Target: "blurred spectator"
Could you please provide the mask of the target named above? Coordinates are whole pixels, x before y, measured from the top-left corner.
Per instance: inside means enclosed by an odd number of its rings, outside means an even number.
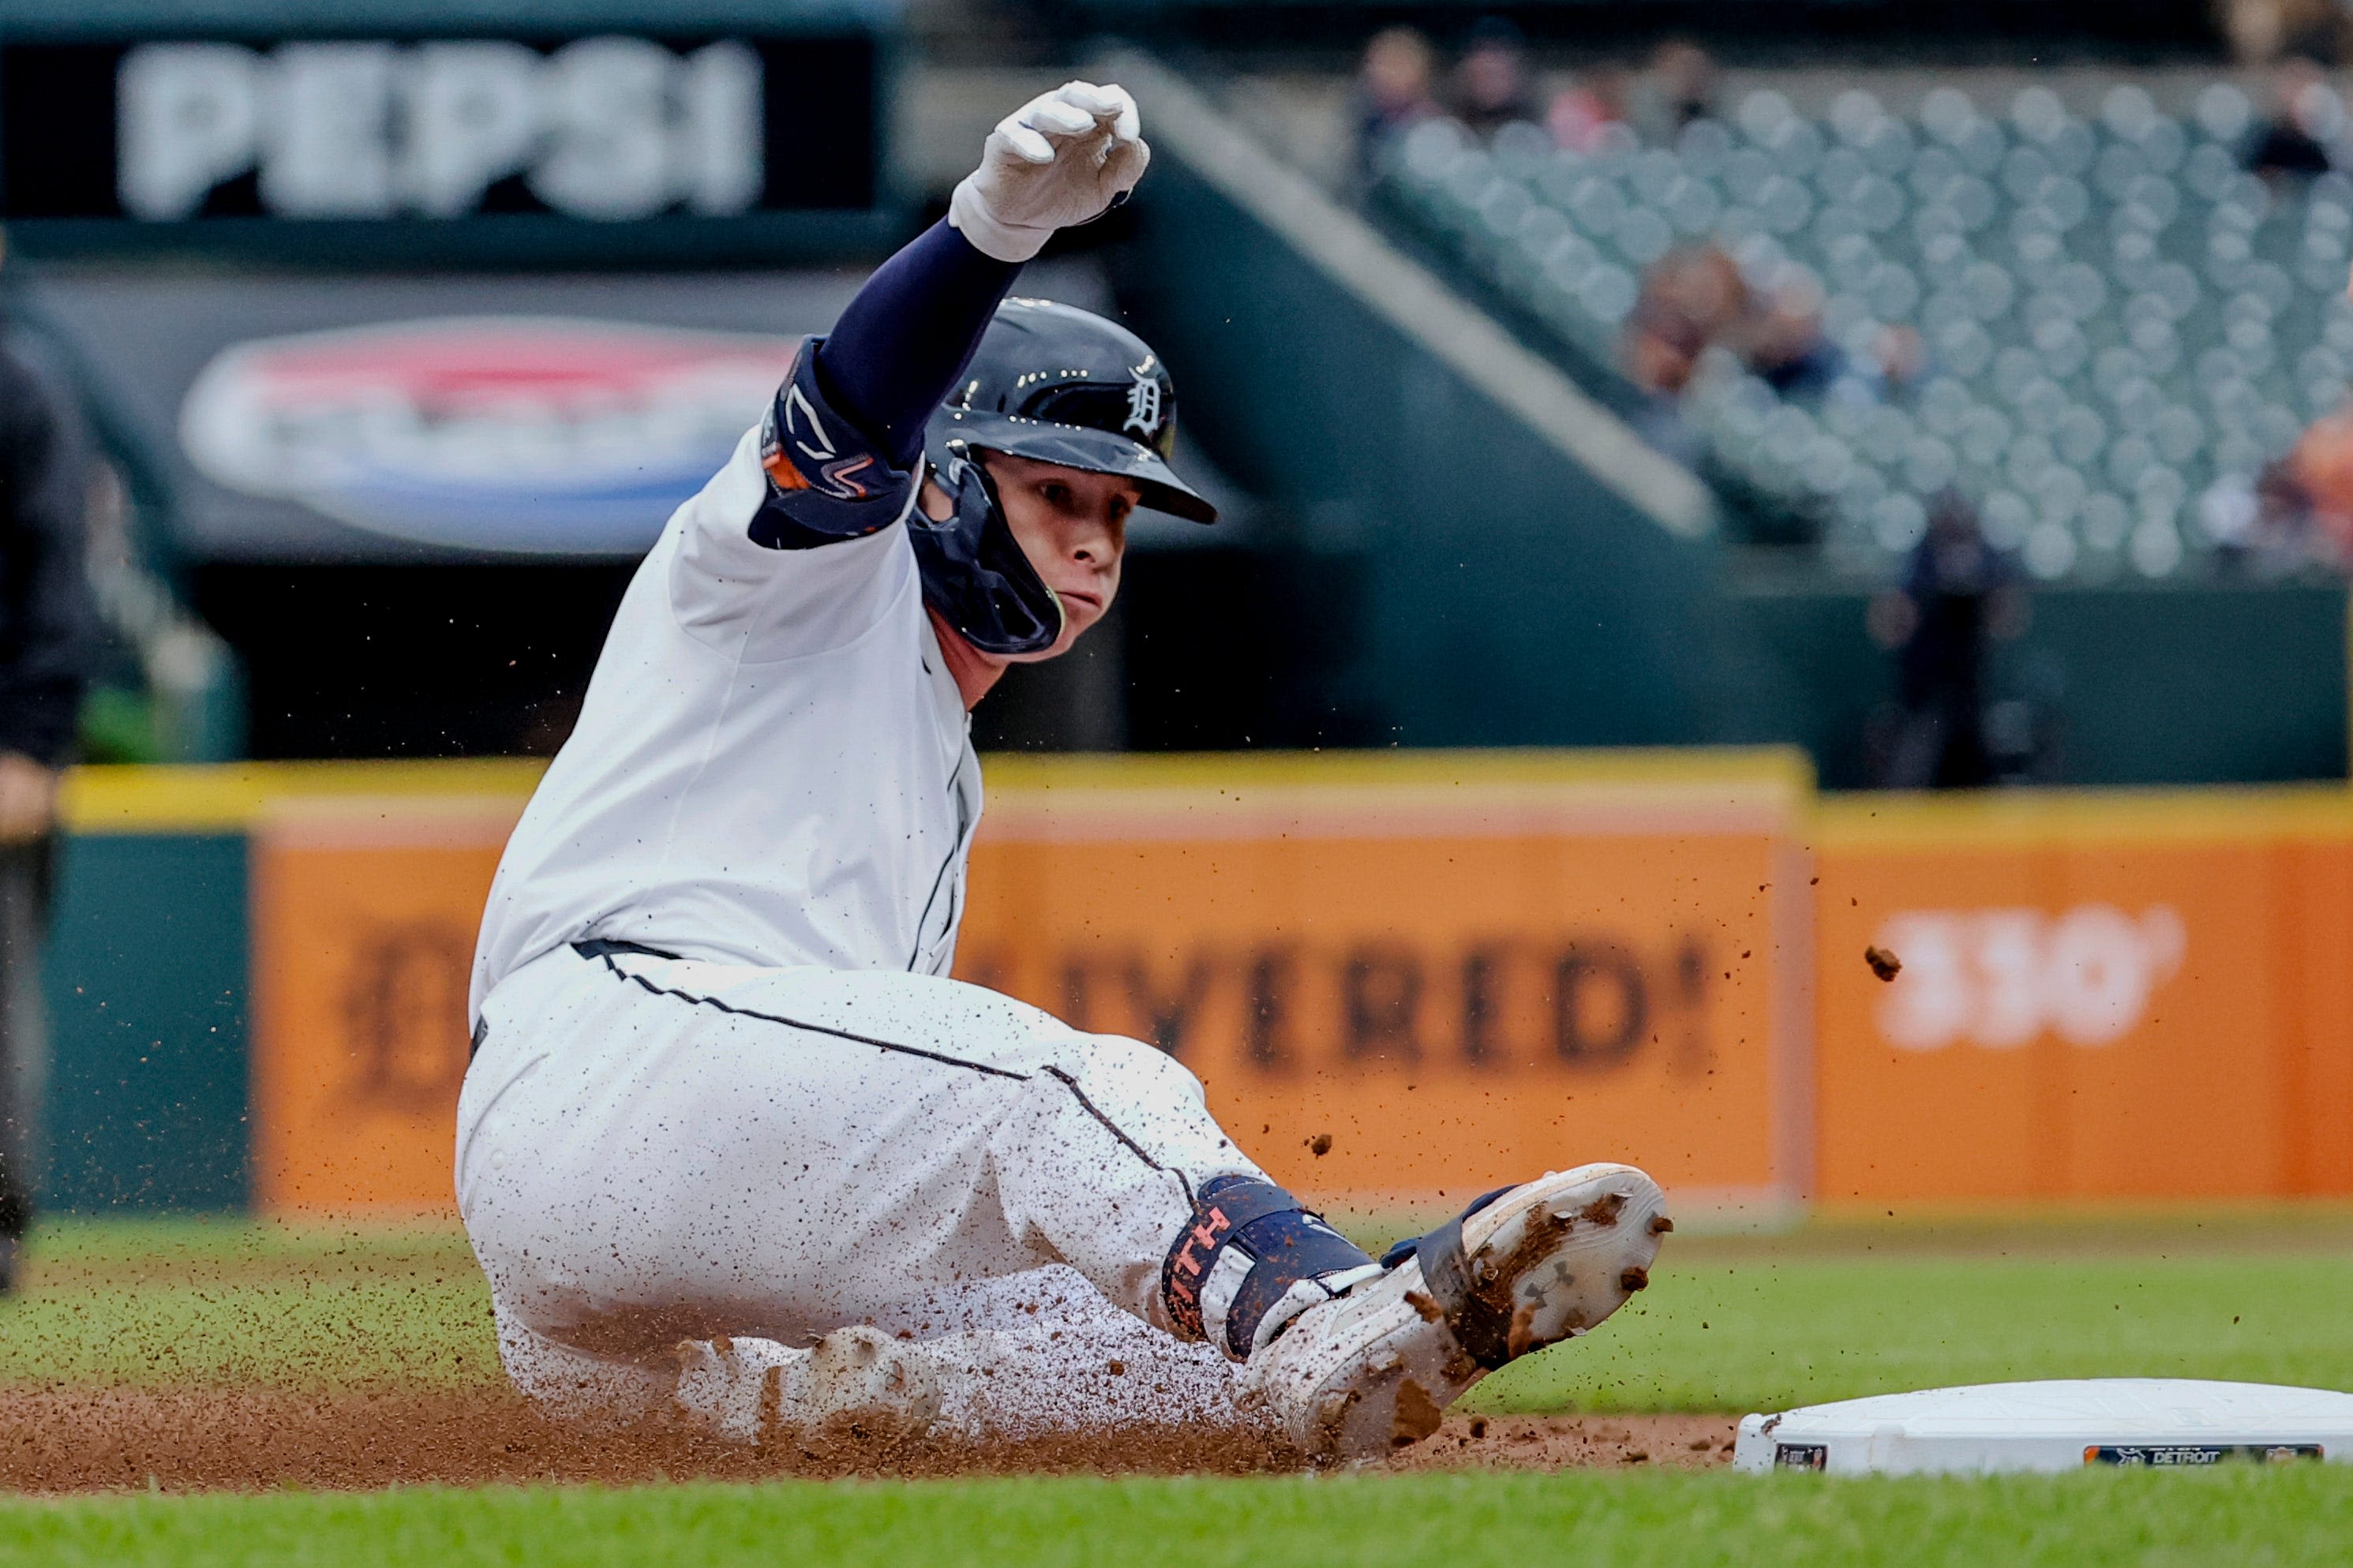
[[[1696,466],[1704,454],[1704,442],[1683,417],[1681,400],[1709,340],[1691,320],[1654,299],[1646,299],[1630,315],[1620,345],[1621,367],[1639,397],[1630,421],[1646,443],[1686,466]]]
[[[2025,605],[2013,564],[1985,539],[1976,511],[1957,491],[1947,489],[1932,500],[1926,531],[1907,558],[1900,585],[1874,601],[1868,615],[1873,638],[1896,653],[1898,687],[1895,710],[1870,748],[1873,781],[1878,788],[1977,788],[1993,782],[1995,771],[1986,741],[1985,671],[1991,640],[2016,635],[2024,626]]]
[[[1819,283],[1801,272],[1780,282],[1744,328],[1738,347],[1748,368],[1787,399],[1820,399],[1848,369],[1846,356],[1825,333],[1822,321],[1823,296]]]
[[[1661,44],[1654,53],[1647,80],[1641,87],[1634,110],[1634,123],[1646,141],[1657,145],[1672,145],[1684,128],[1699,120],[1715,118],[1715,68],[1712,58],[1697,45],[1686,39],[1670,39]]]
[[[2305,554],[2342,570],[2353,567],[2353,401],[2311,424],[2284,461],[2284,471],[2274,479],[2273,505],[2284,513],[2298,497],[2306,506]],[[2258,528],[2282,531],[2281,519],[2259,510]]]
[[[2266,177],[2311,177],[2328,173],[2335,164],[2330,144],[2340,135],[2345,112],[2322,68],[2309,58],[2293,58],[2282,62],[2274,74],[2270,114],[2252,127],[2241,159],[2245,168]]]
[[[2261,476],[2252,482],[2242,474],[2227,473],[2217,478],[2199,498],[2198,517],[2200,530],[2213,546],[2218,568],[2230,573],[2245,569],[2251,560],[2258,532],[2258,520],[2265,503],[2260,498],[2267,481],[2276,492],[2286,479],[2284,461],[2268,464]],[[2309,510],[2299,495],[2284,499],[2297,515]]]
[[[1878,401],[1894,401],[1905,397],[1925,380],[1930,364],[1926,342],[1918,329],[1904,324],[1882,325],[1873,335],[1865,374]]]
[[[1409,27],[1393,27],[1376,35],[1367,46],[1354,94],[1353,111],[1356,132],[1356,172],[1363,186],[1368,189],[1377,176],[1379,162],[1389,143],[1403,132],[1440,112],[1431,92],[1436,57],[1427,38]]]
[[[1504,18],[1487,17],[1474,25],[1454,74],[1453,113],[1473,133],[1486,139],[1508,123],[1537,123],[1540,119],[1535,101],[1525,41],[1518,28]]]
[[[2316,563],[2340,572],[2353,571],[2353,400],[2309,426],[2291,450],[2252,477],[2226,472],[2209,486],[2199,500],[2198,521],[2222,570],[2266,578],[2285,575]]]
[[[2289,458],[2268,462],[2248,489],[2247,528],[2242,547],[2284,567],[2300,564],[2313,556],[2314,502]],[[2221,541],[2227,550],[2232,541]]]
[[[0,1294],[10,1289],[34,1201],[39,1151],[37,1095],[46,1062],[46,1032],[39,991],[39,956],[53,870],[59,773],[72,752],[83,688],[95,649],[96,614],[87,574],[82,474],[67,417],[52,395],[20,361],[0,349]]]
[[[1680,247],[1659,259],[1646,274],[1640,298],[1620,340],[1620,367],[1641,398],[1632,421],[1649,444],[1687,464],[1698,461],[1704,445],[1682,417],[1681,400],[1703,353],[1712,343],[1736,331],[1748,308],[1748,292],[1736,264],[1720,247],[1704,244]]]
[[[2284,54],[2299,54],[2320,59],[2341,58],[2339,41],[2346,25],[2340,0],[2221,0],[2221,21],[2236,58],[2243,65],[2269,64]]]
[[[1711,242],[1680,247],[1654,263],[1643,280],[1642,299],[1657,308],[1671,311],[1691,324],[1704,344],[1737,331],[1751,310],[1751,296],[1736,263],[1722,247]]]
[[[2248,574],[2272,578],[2293,571],[2312,560],[2313,515],[2311,503],[2287,458],[2269,462],[2253,479],[2241,473],[2225,473],[2217,478],[2199,498],[2197,512],[2199,526],[2211,545],[2217,570],[2227,575]]]
[[[1579,153],[1590,153],[1600,148],[1613,129],[1627,125],[1626,74],[1615,66],[1604,66],[1587,72],[1576,84],[1556,95],[1546,113],[1546,127],[1557,147]]]
[[[1650,267],[1620,342],[1620,368],[1641,397],[1635,422],[1651,445],[1689,461],[1701,444],[1682,422],[1679,401],[1710,347],[1729,353],[1784,399],[1816,402],[1853,399],[1874,403],[1905,397],[1928,372],[1926,346],[1917,331],[1903,325],[1881,328],[1863,358],[1852,359],[1825,333],[1822,293],[1818,280],[1802,268],[1788,268],[1760,297],[1727,252],[1712,242],[1678,247]]]
[[[1639,312],[1653,320],[1673,318],[1702,348],[1715,343],[1732,351],[1750,371],[1785,398],[1820,400],[1845,378],[1874,398],[1900,393],[1926,372],[1926,349],[1918,334],[1907,328],[1891,328],[1879,334],[1868,362],[1854,364],[1823,330],[1823,290],[1810,272],[1792,268],[1761,297],[1746,283],[1737,265],[1720,246],[1704,243],[1680,247],[1658,260],[1645,276]]]

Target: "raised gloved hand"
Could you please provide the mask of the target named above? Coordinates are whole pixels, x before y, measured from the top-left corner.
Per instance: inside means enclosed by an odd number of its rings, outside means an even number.
[[[1082,224],[1101,216],[1136,184],[1150,159],[1135,104],[1124,89],[1074,81],[1035,99],[998,123],[987,140],[980,167],[958,184],[950,201],[949,220],[976,249],[1000,260],[1018,263],[1033,258],[1056,229]]]

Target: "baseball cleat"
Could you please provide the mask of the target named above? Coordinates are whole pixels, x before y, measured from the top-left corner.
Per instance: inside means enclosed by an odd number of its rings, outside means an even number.
[[[1445,1409],[1493,1369],[1560,1341],[1585,1334],[1645,1286],[1663,1234],[1672,1229],[1658,1184],[1630,1165],[1599,1163],[1555,1173],[1505,1191],[1415,1242],[1393,1250],[1386,1272],[1301,1313],[1244,1368],[1245,1398],[1279,1418],[1292,1440],[1319,1461],[1361,1459],[1409,1446],[1436,1431]]]
[[[918,1435],[932,1426],[942,1398],[935,1367],[914,1347],[871,1327],[854,1326],[830,1331],[808,1350],[796,1350],[768,1340],[743,1338],[682,1342],[677,1350],[681,1369],[674,1404],[691,1423],[725,1441],[746,1444],[843,1438],[882,1439]]]

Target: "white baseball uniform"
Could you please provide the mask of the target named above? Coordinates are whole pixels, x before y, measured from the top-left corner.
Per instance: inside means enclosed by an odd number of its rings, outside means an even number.
[[[1221,1134],[1187,1068],[1139,1041],[1078,1033],[1033,1007],[941,976],[949,964],[981,788],[962,702],[939,653],[902,526],[821,549],[768,550],[744,536],[765,483],[753,432],[720,475],[674,516],[624,596],[574,733],[533,800],[502,859],[485,918],[473,985],[480,1047],[460,1098],[457,1175],[460,1211],[493,1289],[509,1367],[527,1391],[639,1407],[667,1387],[659,1359],[682,1339],[727,1334],[797,1343],[850,1321],[927,1333],[1007,1328],[1008,1309],[1060,1300],[1047,1330],[1114,1352],[1074,1358],[1086,1368],[1154,1353],[1181,1373],[1178,1390],[1145,1399],[1143,1376],[1091,1394],[1090,1414],[1116,1415],[1129,1391],[1155,1415],[1210,1413],[1229,1374],[1215,1352],[1143,1329],[1135,1318],[1165,1325],[1158,1270],[1203,1179],[1258,1169]],[[1043,1389],[998,1388],[1000,1408],[1070,1409],[1067,1374],[1041,1372]]]
[[[489,899],[471,986],[476,1052],[459,1104],[458,1202],[492,1290],[506,1367],[524,1390],[574,1414],[634,1415],[750,1366],[758,1380],[828,1330],[859,1323],[947,1345],[934,1360],[976,1373],[944,1393],[944,1415],[979,1429],[1235,1416],[1231,1365],[1212,1346],[1254,1356],[1292,1317],[1382,1271],[1278,1189],[1218,1129],[1189,1071],[1140,1041],[1082,1034],[1025,1004],[947,979],[983,792],[964,703],[926,609],[926,572],[906,524],[922,480],[921,430],[970,361],[1015,269],[1055,227],[1094,216],[1132,183],[1147,158],[1125,93],[1072,83],[1003,121],[949,218],[878,270],[826,344],[807,346],[761,425],[666,526],[618,609],[575,729],[512,835]]]

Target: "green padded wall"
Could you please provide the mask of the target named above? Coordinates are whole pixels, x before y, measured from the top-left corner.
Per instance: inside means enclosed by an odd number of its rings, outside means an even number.
[[[242,835],[110,835],[74,837],[64,847],[47,973],[51,1033],[46,1203],[50,1208],[85,1214],[160,1209],[217,1210],[243,1207],[248,1199],[247,841]]]
[[[2348,768],[2347,590],[2341,583],[2287,584],[2134,584],[2041,588],[2031,595],[2030,626],[2015,642],[1996,647],[1991,696],[2032,696],[2056,715],[2059,737],[2058,783],[2094,785],[2255,783],[2344,778]],[[1867,595],[1797,574],[1744,573],[1724,603],[1730,684],[1746,696],[1727,714],[1727,742],[1796,741],[1813,755],[1823,787],[1844,790],[1863,785],[1862,731],[1873,710],[1894,693],[1894,662],[1866,633]]]

